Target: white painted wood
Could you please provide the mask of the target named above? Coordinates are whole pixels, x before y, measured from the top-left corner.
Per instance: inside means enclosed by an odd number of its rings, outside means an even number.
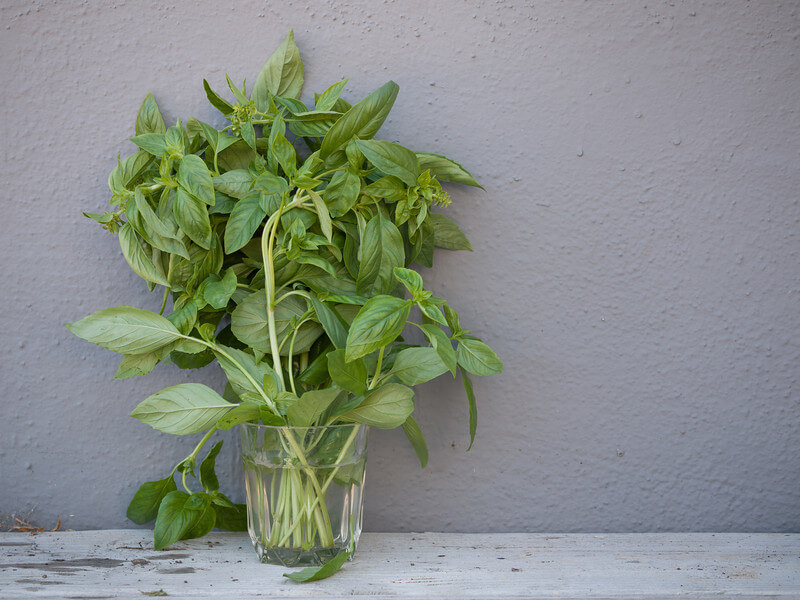
[[[355,560],[331,579],[311,584],[296,584],[280,576],[287,569],[258,563],[246,534],[214,533],[201,540],[181,542],[160,553],[153,550],[151,531],[143,530],[106,530],[38,534],[0,533],[0,599],[37,598],[147,598],[143,593],[162,591],[174,598],[435,598],[471,599],[504,598],[721,598],[800,598],[800,534],[447,534],[439,533],[405,534],[364,533]]]

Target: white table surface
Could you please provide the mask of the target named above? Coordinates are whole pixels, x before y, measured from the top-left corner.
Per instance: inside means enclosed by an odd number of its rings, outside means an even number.
[[[364,533],[354,560],[330,579],[310,584],[296,584],[281,576],[286,568],[259,563],[246,534],[214,533],[203,539],[177,543],[161,553],[154,550],[149,530],[104,530],[36,534],[0,533],[0,598],[72,598],[76,599],[146,598],[158,591],[175,598],[446,598],[458,599],[529,598],[800,598],[800,534],[473,534],[420,533],[416,534]]]

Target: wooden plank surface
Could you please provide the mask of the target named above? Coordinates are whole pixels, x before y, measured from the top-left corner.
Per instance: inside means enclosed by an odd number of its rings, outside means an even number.
[[[800,598],[800,534],[447,534],[439,533],[405,534],[364,533],[355,559],[331,579],[311,584],[295,584],[281,576],[286,568],[259,564],[246,534],[214,533],[201,540],[181,542],[160,553],[154,550],[150,530],[106,530],[38,534],[0,533],[0,599],[35,598],[147,598],[155,591],[177,598],[449,598],[462,600],[496,598],[754,598]]]

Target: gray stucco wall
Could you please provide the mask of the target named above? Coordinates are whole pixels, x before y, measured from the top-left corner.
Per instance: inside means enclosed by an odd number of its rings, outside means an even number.
[[[358,98],[391,78],[400,83],[401,93],[381,136],[448,155],[470,168],[488,190],[452,189],[452,212],[477,249],[474,253],[441,253],[426,278],[505,359],[505,374],[476,383],[481,417],[476,445],[467,455],[467,410],[459,387],[442,379],[419,390],[418,414],[431,448],[430,466],[421,472],[401,432],[372,432],[365,527],[370,530],[513,531],[797,531],[800,520],[799,294],[800,12],[795,2],[457,2],[235,2],[202,2],[5,2],[0,12],[2,71],[2,282],[0,442],[0,515],[36,509],[33,520],[51,526],[59,515],[67,528],[126,527],[125,506],[140,481],[162,477],[194,442],[161,434],[127,417],[133,405],[162,387],[191,379],[222,389],[223,377],[216,367],[188,373],[166,366],[145,378],[112,383],[117,358],[70,335],[62,324],[106,306],[125,304],[157,309],[158,300],[126,266],[114,238],[80,215],[82,210],[101,211],[108,201],[105,180],[118,152],[129,153],[134,116],[145,93],[152,91],[167,117],[216,119],[200,87],[203,76],[222,89],[225,73],[251,79],[291,26],[306,63],[306,95],[348,75],[347,98]],[[219,461],[232,467],[225,486],[242,498],[233,442]]]

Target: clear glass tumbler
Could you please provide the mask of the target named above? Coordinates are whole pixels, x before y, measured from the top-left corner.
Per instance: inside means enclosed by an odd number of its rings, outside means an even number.
[[[361,534],[368,426],[352,424],[312,427],[277,427],[245,423],[240,425],[241,449],[244,467],[249,534],[261,562],[291,567],[323,564],[340,552],[355,547]]]

